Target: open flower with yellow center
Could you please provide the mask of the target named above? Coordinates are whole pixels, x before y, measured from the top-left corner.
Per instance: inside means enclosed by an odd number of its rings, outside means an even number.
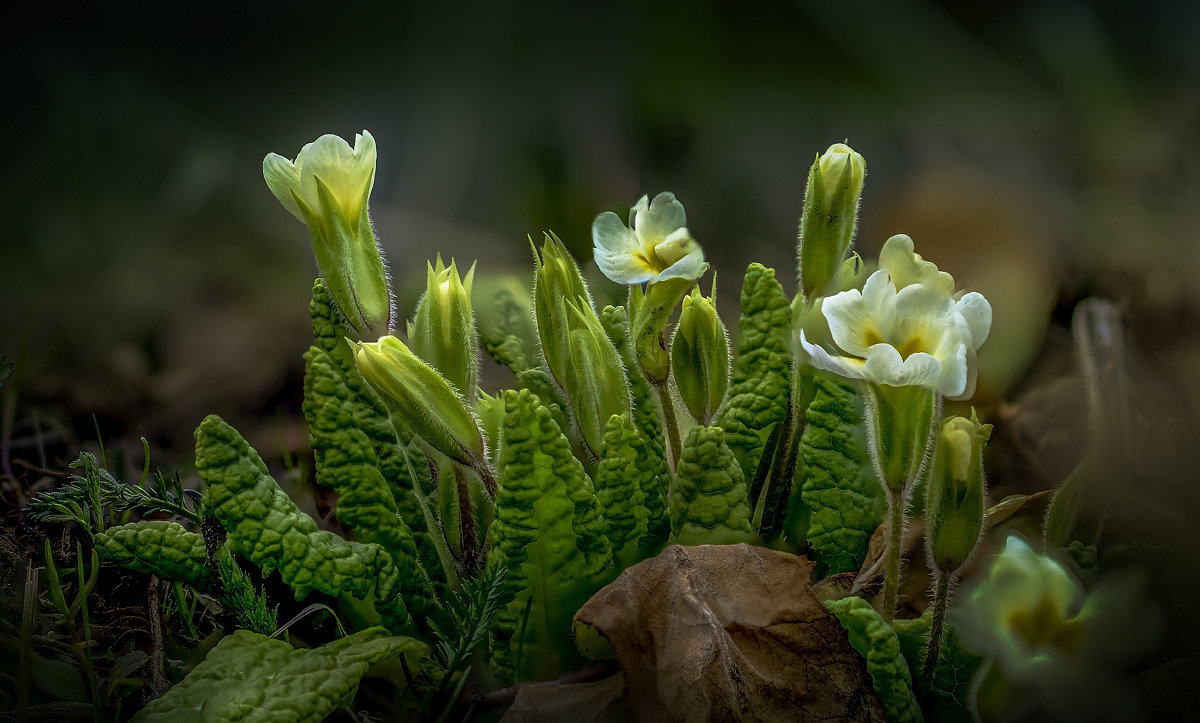
[[[686,215],[684,207],[671,192],[663,192],[650,201],[645,195],[631,208],[628,227],[613,211],[598,214],[593,224],[594,258],[601,271],[614,282],[629,286],[675,278],[696,281],[708,268],[702,248],[691,236],[686,226]]]
[[[918,386],[931,389],[946,397],[964,399],[974,395],[977,351],[987,338],[993,317],[989,302],[975,291],[955,297],[953,277],[915,254],[912,238],[898,234],[887,241],[880,254],[880,268],[868,278],[862,290],[844,291],[825,299],[821,308],[833,340],[843,354],[832,354],[820,345],[809,342],[802,331],[800,339],[814,366],[846,376],[888,386]]]

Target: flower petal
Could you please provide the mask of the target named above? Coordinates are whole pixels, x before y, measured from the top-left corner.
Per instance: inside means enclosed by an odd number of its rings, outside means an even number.
[[[826,319],[833,339],[840,349],[854,356],[865,357],[871,343],[866,336],[872,332],[877,333],[875,321],[872,316],[862,293],[857,290],[847,290],[825,298],[822,307],[822,312]]]
[[[881,250],[879,260],[879,267],[890,275],[896,288],[901,289],[916,283],[924,283],[929,285],[940,293],[951,295],[954,289],[954,279],[949,273],[939,271],[937,266],[931,262],[924,261],[920,255],[914,252],[914,244],[910,236],[899,234],[888,239]]]
[[[896,288],[887,271],[880,270],[871,274],[864,285],[862,295],[866,305],[866,313],[873,319],[876,332],[884,336],[888,335],[895,324],[895,317],[894,300],[896,296]]]
[[[597,216],[593,224],[594,260],[606,277],[619,284],[630,285],[643,283],[654,278],[656,271],[639,249],[633,231],[624,225],[615,213],[605,212]]]
[[[314,207],[319,199],[315,179],[319,177],[328,188],[350,222],[356,222],[373,186],[376,158],[376,149],[373,137],[365,131],[357,137],[354,150],[342,137],[328,133],[303,147],[296,161],[303,197]]]
[[[970,330],[972,339],[970,343],[973,350],[977,350],[986,340],[989,334],[992,321],[992,310],[990,304],[984,296],[977,292],[968,292],[955,304],[955,312],[965,320]]]
[[[800,331],[800,341],[801,345],[809,357],[811,364],[815,367],[822,369],[847,377],[860,379],[864,378],[863,360],[849,357],[833,357],[823,347],[809,342],[806,338],[804,330]]]
[[[929,354],[921,352],[915,353],[904,359],[894,347],[885,343],[880,343],[869,348],[864,368],[864,377],[871,381],[892,386],[920,386],[934,388],[940,373],[941,364],[936,358]]]
[[[663,192],[656,196],[645,211],[635,214],[631,210],[631,224],[635,230],[640,244],[646,250],[653,249],[665,240],[675,231],[686,226],[686,214],[683,204],[679,202],[671,192]]]
[[[968,363],[970,354],[966,345],[961,343],[949,354],[941,354],[937,355],[941,368],[936,384],[936,389],[944,396],[951,398],[963,398],[964,393],[969,396],[974,392],[972,366]],[[971,383],[971,389],[967,389],[969,380]]]
[[[698,279],[708,268],[702,248],[690,235],[685,226],[671,233],[666,240],[655,247],[654,254],[657,260],[664,263],[668,266],[658,274],[657,279],[676,278]]]
[[[293,162],[275,153],[269,153],[263,160],[263,173],[264,179],[272,193],[289,212],[301,222],[305,222],[305,218],[300,209],[293,192],[300,193],[300,180],[298,170]]]
[[[955,333],[954,303],[951,297],[940,293],[926,284],[920,283],[907,286],[899,290],[893,302],[894,323],[891,329],[882,330],[886,339],[900,345],[916,339],[921,346],[918,350],[934,353],[946,335]]]

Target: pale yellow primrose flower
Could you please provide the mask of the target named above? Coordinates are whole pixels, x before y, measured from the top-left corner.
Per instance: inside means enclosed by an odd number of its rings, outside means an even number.
[[[360,336],[369,337],[387,333],[391,329],[392,303],[386,267],[368,217],[368,204],[376,170],[376,145],[370,132],[356,135],[354,148],[339,136],[327,134],[304,146],[294,162],[272,152],[263,160],[263,176],[270,190],[287,210],[309,228],[318,265],[336,304],[350,325]]]
[[[887,241],[880,255],[880,269],[869,277],[862,290],[844,291],[825,299],[821,308],[835,343],[846,355],[832,355],[823,347],[809,342],[801,330],[800,339],[814,366],[845,376],[891,386],[923,386],[950,398],[965,399],[973,395],[976,381],[976,353],[989,334],[993,314],[989,302],[978,292],[969,292],[955,299],[953,277],[915,254],[912,238],[898,234]]]
[[[601,271],[614,282],[628,286],[674,278],[697,280],[708,268],[702,248],[691,236],[686,226],[685,208],[670,191],[658,194],[651,202],[645,195],[631,208],[629,226],[625,225],[614,212],[605,212],[598,215],[593,224],[594,258]]]
[[[325,185],[348,222],[353,226],[357,224],[372,189],[376,166],[376,144],[371,134],[366,130],[356,135],[354,149],[338,135],[326,134],[303,146],[294,162],[276,153],[269,153],[264,160],[264,177],[270,189],[284,207],[301,222],[308,223],[310,218],[322,218],[322,206],[318,189],[318,183]]]

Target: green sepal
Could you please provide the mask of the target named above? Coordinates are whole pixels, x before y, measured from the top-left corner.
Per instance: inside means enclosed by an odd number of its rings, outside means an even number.
[[[694,426],[684,440],[677,472],[677,484],[669,503],[672,536],[671,542],[679,544],[729,544],[754,541],[754,536],[751,526],[746,484],[737,460],[725,441],[725,431],[719,427]]]
[[[360,631],[313,649],[296,649],[288,642],[241,629],[222,639],[186,677],[161,697],[150,702],[133,720],[139,723],[176,723],[180,721],[201,721],[217,723],[266,723],[285,720],[294,723],[318,723],[340,708],[351,704],[361,679],[370,666],[402,655],[407,668],[415,674],[421,670],[429,652],[425,644],[408,637],[391,636],[382,626]]]
[[[868,383],[863,385],[867,424],[871,429],[871,436],[874,441],[871,450],[884,482],[893,494],[900,494],[908,490],[921,476],[936,436],[936,425],[940,416],[941,396],[935,391],[921,386],[894,386]]]
[[[867,671],[871,675],[873,686],[883,705],[888,721],[907,722],[923,722],[922,711],[913,692],[912,677],[907,661],[901,653],[901,645],[895,631],[863,598],[848,597],[838,600],[825,601],[825,605],[837,618],[848,634],[850,644],[865,659]]]
[[[191,532],[178,523],[164,520],[144,520],[110,528],[95,535],[95,546],[105,564],[115,564],[140,573],[156,575],[165,580],[203,586],[208,583],[207,550],[203,539],[199,534]]]
[[[862,401],[854,385],[825,373],[814,376],[815,394],[806,414],[807,424],[800,441],[804,470],[800,499],[808,511],[809,526],[807,536],[815,560],[832,574],[859,570],[866,555],[870,538],[886,515],[887,501],[870,460],[863,420],[864,416]]]
[[[720,426],[726,430],[726,441],[735,456],[746,479],[753,479],[772,428],[785,421],[791,386],[791,356],[789,339],[791,331],[791,307],[782,287],[775,278],[775,271],[753,262],[748,268],[741,293],[741,313],[738,330],[737,356],[734,363],[733,376],[726,405],[718,417]]]
[[[401,629],[413,623],[399,591],[400,573],[389,554],[381,545],[349,542],[331,532],[319,530],[316,521],[301,511],[268,473],[266,465],[240,434],[216,415],[209,415],[196,430],[196,468],[208,487],[207,504],[224,529],[231,549],[268,573],[276,569],[299,600],[314,590],[336,597],[344,592],[362,600],[373,595],[378,610],[390,628]]]
[[[489,565],[508,569],[503,588],[511,601],[497,613],[490,646],[494,672],[506,679],[548,679],[573,669],[580,661],[571,641],[572,617],[579,606],[608,580],[612,566],[612,549],[604,531],[605,523],[591,483],[549,410],[530,391],[505,391],[506,418],[494,522],[489,530],[490,544]]]

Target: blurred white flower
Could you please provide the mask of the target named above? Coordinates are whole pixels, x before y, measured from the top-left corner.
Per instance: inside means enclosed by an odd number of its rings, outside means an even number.
[[[634,285],[674,278],[697,280],[708,268],[702,248],[691,236],[686,226],[685,207],[668,191],[656,196],[652,202],[645,195],[632,207],[627,227],[613,211],[598,214],[593,224],[594,258],[601,271],[614,282],[625,285]]]
[[[886,241],[880,255],[880,269],[869,277],[862,290],[844,291],[825,299],[821,309],[840,354],[833,354],[818,344],[810,343],[802,330],[800,339],[814,366],[846,376],[888,386],[918,386],[930,388],[947,397],[963,399],[973,396],[976,379],[976,353],[991,331],[992,311],[989,302],[978,292],[969,292],[956,299],[953,277],[914,253],[912,239],[900,234]]]

